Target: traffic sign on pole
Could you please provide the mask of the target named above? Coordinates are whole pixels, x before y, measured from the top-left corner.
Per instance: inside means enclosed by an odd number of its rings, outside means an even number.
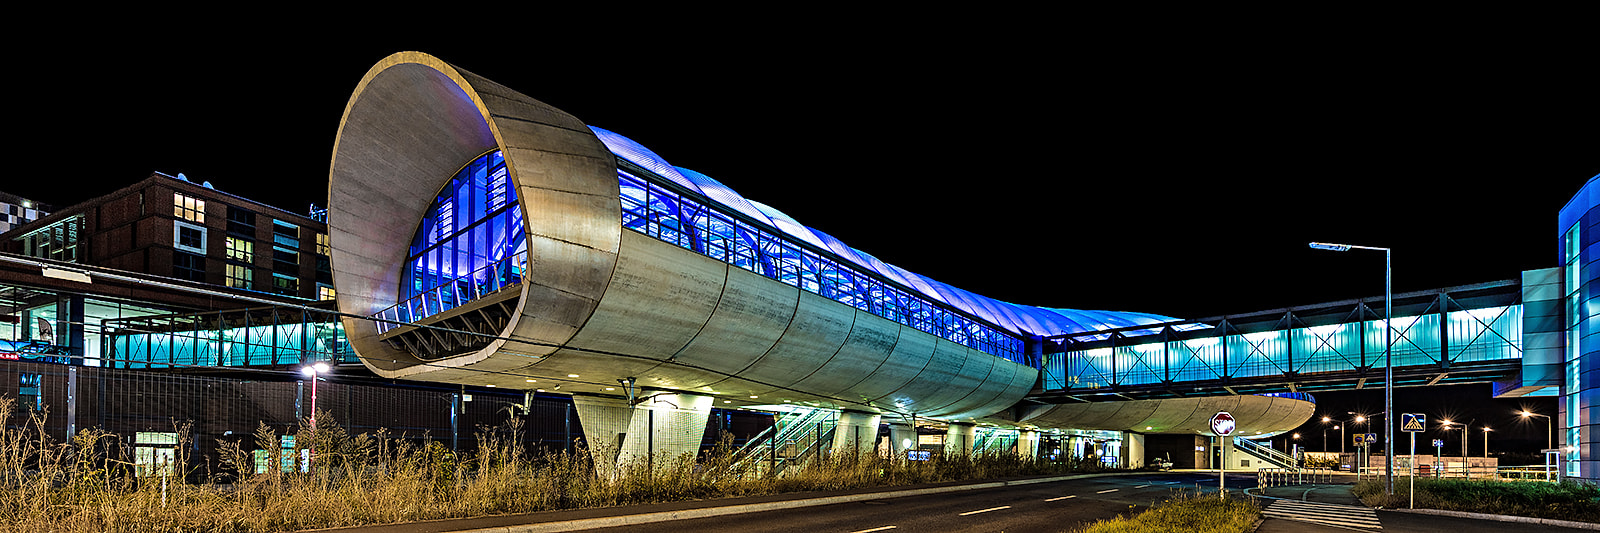
[[[1210,427],[1219,440],[1220,461],[1219,468],[1219,491],[1222,498],[1226,499],[1225,477],[1227,462],[1227,455],[1229,444],[1227,438],[1236,428],[1236,422],[1232,415],[1225,411],[1220,411],[1210,419]]]
[[[1401,431],[1413,433],[1425,431],[1426,425],[1425,414],[1421,413],[1402,413],[1402,418]]]

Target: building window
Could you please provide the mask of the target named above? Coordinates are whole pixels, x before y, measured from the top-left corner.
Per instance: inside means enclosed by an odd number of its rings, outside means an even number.
[[[331,247],[329,235],[322,233],[316,233],[316,253],[323,255],[331,255]]]
[[[226,285],[233,288],[246,289],[253,289],[253,269],[247,265],[225,264],[226,281]]]
[[[179,221],[174,221],[174,246],[179,249],[201,255],[206,255],[206,228]]]
[[[291,274],[297,274],[299,271],[299,252],[295,250],[289,249],[279,246],[273,246],[273,271]]]
[[[317,300],[334,300],[336,295],[335,291],[332,287],[319,283],[317,285]]]
[[[242,239],[237,237],[229,236],[225,240],[226,248],[226,258],[247,263],[253,263],[253,241]]]
[[[83,229],[84,219],[83,215],[74,215],[18,238],[22,245],[22,253],[28,256],[76,263],[81,257],[80,248],[87,243],[80,243],[80,236]]]
[[[279,220],[273,220],[274,243],[288,248],[298,250],[299,246],[299,240],[300,228],[296,225]]]
[[[175,205],[174,214],[178,218],[204,224],[205,220],[205,204],[204,200],[184,195],[180,193],[174,193],[174,203]]]
[[[175,250],[173,259],[174,277],[192,281],[205,282],[205,262],[202,256]]]
[[[273,273],[273,283],[272,292],[283,295],[294,296],[298,296],[298,280],[292,277],[288,277],[281,274]]]
[[[230,206],[227,211],[228,215],[228,232],[240,235],[244,237],[251,238],[255,238],[255,213]]]

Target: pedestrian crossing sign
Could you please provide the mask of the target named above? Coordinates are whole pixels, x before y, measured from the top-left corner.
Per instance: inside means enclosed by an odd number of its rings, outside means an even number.
[[[1401,432],[1421,432],[1425,431],[1426,424],[1425,419],[1425,414],[1419,413],[1402,413],[1402,417]]]

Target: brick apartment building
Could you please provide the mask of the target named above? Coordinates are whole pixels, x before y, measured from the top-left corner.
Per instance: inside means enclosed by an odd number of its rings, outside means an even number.
[[[0,235],[0,251],[35,257],[142,273],[271,294],[313,300],[333,299],[326,223],[214,189],[209,183],[199,184],[158,172],[143,180],[109,194],[58,210]]]

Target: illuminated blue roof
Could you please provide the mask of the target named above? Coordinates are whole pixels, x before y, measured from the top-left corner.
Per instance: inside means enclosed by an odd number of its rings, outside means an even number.
[[[772,207],[746,198],[712,178],[696,171],[673,166],[649,149],[623,136],[601,128],[589,126],[615,155],[735,211],[774,228],[797,241],[830,251],[840,258],[916,291],[926,297],[987,321],[1019,335],[1051,336],[1157,324],[1178,320],[1171,317],[1146,313],[1107,311],[1093,311],[1026,306],[1000,301],[963,290],[885,263],[866,253],[848,246],[831,236],[808,227]]]

